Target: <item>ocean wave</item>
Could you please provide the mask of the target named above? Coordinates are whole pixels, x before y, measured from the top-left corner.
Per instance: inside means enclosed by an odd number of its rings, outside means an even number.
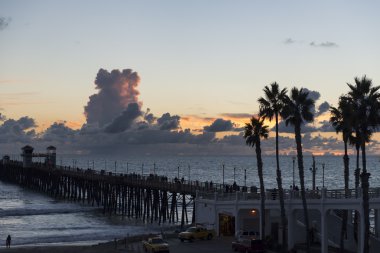
[[[96,209],[92,208],[81,208],[71,209],[73,208],[67,209],[58,208],[56,209],[32,209],[18,208],[16,209],[9,209],[3,210],[5,209],[0,209],[0,216],[1,218],[6,217],[23,216],[42,215],[66,214],[79,213],[92,212]]]

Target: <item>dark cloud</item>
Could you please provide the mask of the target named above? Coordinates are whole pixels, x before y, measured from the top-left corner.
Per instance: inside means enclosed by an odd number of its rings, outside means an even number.
[[[0,30],[2,30],[6,29],[9,25],[10,21],[11,23],[11,18],[0,17]]]
[[[331,48],[334,48],[339,47],[337,46],[339,45],[334,42],[332,42],[328,41],[320,43],[317,43],[313,41],[313,43],[312,41],[309,45],[313,47]]]
[[[129,103],[126,110],[122,112],[120,116],[115,118],[110,124],[106,126],[105,131],[105,132],[110,133],[119,133],[125,131],[125,130],[130,128],[135,119],[142,115],[142,113],[138,104],[136,103]]]
[[[315,101],[319,100],[320,96],[320,93],[317,91],[310,90],[306,88],[303,88],[303,90],[309,92],[308,98],[310,98],[314,100]]]
[[[161,117],[157,119],[157,123],[159,127],[160,130],[171,130],[178,129],[180,126],[180,116],[176,115],[171,116],[170,113],[166,113],[161,116]]]
[[[225,117],[240,119],[241,118],[251,118],[252,116],[252,114],[246,113],[222,113],[224,114],[220,114],[220,116]]]
[[[231,120],[225,120],[221,118],[217,118],[210,126],[205,126],[204,129],[204,131],[209,132],[216,132],[231,131],[234,129],[234,125]]]
[[[330,107],[330,104],[327,101],[323,102],[323,103],[319,105],[318,110],[318,112],[316,116],[318,116],[328,111]]]
[[[124,111],[130,103],[139,103],[138,98],[139,92],[137,89],[140,79],[137,73],[132,71],[131,69],[125,69],[121,71],[117,70],[108,71],[103,69],[99,69],[95,82],[96,88],[99,92],[89,97],[89,101],[85,107],[85,113],[88,124],[97,124],[100,128],[110,123]]]
[[[35,137],[35,132],[32,128],[36,127],[35,121],[31,118],[26,116],[17,120],[11,119],[5,120],[3,123],[0,127],[0,143],[13,143],[26,142],[30,142],[33,137]]]
[[[75,138],[79,131],[78,130],[74,130],[66,126],[64,122],[62,123],[54,122],[50,127],[46,129],[42,136],[41,140],[48,142],[51,142],[55,144],[69,144],[73,142]]]
[[[152,124],[156,119],[156,118],[151,112],[150,114],[150,109],[148,108],[144,115],[144,119],[150,124]]]
[[[322,120],[321,125],[317,130],[317,131],[322,132],[335,132],[335,130],[332,126],[332,124],[328,121],[323,121]]]
[[[306,88],[303,88],[303,90],[309,92],[308,97],[309,98],[315,101],[319,100],[320,96],[320,93],[317,91],[310,90]],[[315,103],[314,105],[311,109],[312,113],[315,115],[317,115],[317,110],[316,112]]]
[[[285,121],[283,120],[284,121],[280,121],[279,124],[278,128],[280,133],[294,133],[294,127],[291,125],[289,124],[287,127]],[[310,124],[306,124],[301,126],[301,133],[315,132],[316,128]],[[271,131],[275,131],[275,125],[271,130]]]

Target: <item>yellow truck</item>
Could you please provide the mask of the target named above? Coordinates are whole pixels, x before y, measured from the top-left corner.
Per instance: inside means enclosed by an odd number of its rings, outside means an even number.
[[[215,236],[215,232],[214,229],[208,229],[202,226],[197,226],[193,227],[189,227],[186,231],[179,233],[178,237],[180,240],[182,242],[186,240],[190,242],[194,241],[196,239],[200,239],[204,240],[205,239],[210,240]]]
[[[142,243],[143,248],[145,252],[154,253],[170,253],[169,246],[169,244],[159,237],[151,237],[153,238],[148,238],[148,240],[143,240]]]

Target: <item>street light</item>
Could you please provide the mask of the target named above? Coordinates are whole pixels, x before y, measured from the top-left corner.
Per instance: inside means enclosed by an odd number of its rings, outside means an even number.
[[[234,166],[233,170],[234,168],[234,174],[233,179],[234,177],[234,182],[236,182],[235,178],[236,172],[236,168]]]
[[[244,186],[246,186],[246,180],[247,178],[246,173],[246,169],[244,169]]]
[[[222,171],[223,171],[222,176],[223,180],[222,178],[223,182],[223,189],[224,187],[224,172],[225,166],[223,163],[222,167]]]
[[[325,163],[322,163],[322,167],[323,171],[322,174],[323,172],[322,178],[323,187],[322,185],[323,189],[325,187],[324,184],[324,176],[325,172],[324,174],[325,170]]]
[[[292,186],[294,190],[295,184],[295,157],[294,156],[292,157],[293,163],[293,186]]]
[[[313,161],[312,168],[310,168],[310,170],[312,173],[312,190],[315,190],[315,178],[317,169],[316,166],[315,162],[315,158],[316,157],[312,156]]]

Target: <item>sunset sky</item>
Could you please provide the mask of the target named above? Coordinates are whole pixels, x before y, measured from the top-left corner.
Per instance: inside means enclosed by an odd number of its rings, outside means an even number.
[[[214,0],[170,1],[55,1],[1,0],[0,5],[0,108],[3,124],[0,128],[0,145],[4,148],[35,141],[45,144],[51,142],[77,150],[86,151],[88,146],[77,144],[87,141],[73,136],[84,135],[98,131],[106,139],[102,126],[94,130],[93,125],[85,115],[85,106],[92,103],[89,97],[99,92],[94,83],[101,68],[107,71],[130,69],[140,78],[135,87],[137,93],[130,99],[130,94],[122,94],[115,99],[125,106],[108,115],[108,123],[120,123],[122,119],[112,122],[127,107],[126,98],[137,103],[142,114],[147,115],[148,108],[157,121],[147,124],[149,129],[159,136],[156,142],[146,142],[136,137],[136,132],[132,132],[137,121],[123,122],[121,130],[104,124],[105,130],[112,138],[104,148],[112,144],[114,139],[123,139],[130,144],[164,144],[173,138],[169,146],[183,142],[206,146],[215,139],[238,134],[238,128],[258,111],[257,99],[263,95],[262,88],[275,80],[283,87],[303,87],[320,94],[316,107],[325,102],[335,105],[340,95],[348,90],[346,82],[352,83],[355,76],[367,75],[376,85],[380,85],[380,15],[380,3],[376,1],[231,1]],[[311,152],[324,152],[323,145],[329,146],[332,135],[327,136],[317,130],[321,121],[329,119],[325,113],[320,115],[314,126],[317,131],[310,131],[306,137],[314,141],[316,147],[310,147]],[[212,131],[222,124],[231,124],[227,131]],[[181,136],[165,132],[164,138],[158,130],[181,131]],[[225,152],[239,141],[227,139]],[[180,125],[165,129],[163,121]],[[22,133],[12,130],[19,123]],[[334,153],[336,149],[330,148],[326,153]],[[64,134],[71,135],[68,141]],[[216,136],[205,136],[211,132]],[[184,131],[190,127],[190,134]],[[378,152],[373,146],[373,154]]]

